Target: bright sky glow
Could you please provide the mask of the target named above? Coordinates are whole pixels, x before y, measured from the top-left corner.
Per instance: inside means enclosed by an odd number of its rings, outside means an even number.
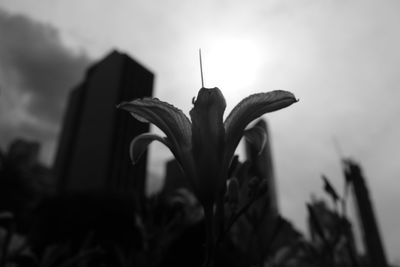
[[[224,88],[224,92],[228,91],[230,97],[233,97],[238,90],[251,86],[253,84],[257,77],[263,62],[262,54],[256,42],[248,39],[223,38],[213,41],[207,46],[202,49],[203,64],[204,84],[207,88],[215,87]]]

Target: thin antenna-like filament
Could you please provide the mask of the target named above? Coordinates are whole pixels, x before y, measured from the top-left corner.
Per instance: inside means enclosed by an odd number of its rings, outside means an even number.
[[[204,84],[203,73],[202,62],[202,58],[201,49],[199,49],[199,55],[200,65],[201,81],[202,88],[204,88]]]

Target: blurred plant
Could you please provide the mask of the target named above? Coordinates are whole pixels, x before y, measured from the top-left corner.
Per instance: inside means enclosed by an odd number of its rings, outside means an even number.
[[[297,241],[302,238],[301,234],[286,220],[282,217],[271,203],[274,188],[270,188],[272,176],[267,177],[259,174],[255,175],[254,165],[259,158],[266,158],[260,155],[249,158],[243,163],[234,161],[236,166],[229,179],[226,206],[225,204],[226,218],[225,230],[230,235],[221,235],[221,237],[229,237],[240,253],[243,260],[238,266],[263,266],[268,263],[268,266],[284,266],[279,264],[290,261],[297,258]],[[239,188],[231,191],[238,191],[237,196],[233,198],[229,196],[229,189],[231,182],[234,188]],[[263,164],[264,169],[267,164]],[[283,251],[289,252],[282,254]],[[256,126],[260,124],[259,121]]]
[[[31,222],[31,214],[44,192],[41,186],[42,175],[45,168],[38,163],[39,143],[28,141],[21,139],[15,139],[9,146],[7,151],[0,150],[0,267],[6,266],[20,257],[22,252],[27,247],[25,236],[28,233]]]
[[[35,160],[38,148],[37,149],[38,144],[19,140],[15,140],[9,147],[8,151],[4,152],[0,151],[0,211],[8,211],[13,213],[14,219],[18,221],[20,227],[21,217],[26,215],[27,211],[31,207],[33,202],[35,202],[36,190],[34,182],[36,177],[33,177],[32,170],[35,164]]]
[[[145,202],[145,208],[143,214],[137,214],[136,220],[143,236],[143,250],[145,266],[165,266],[166,262],[171,259],[170,252],[185,232],[192,227],[200,222],[202,218],[202,213],[198,204],[193,195],[190,191],[183,189],[179,189],[169,195],[159,194],[148,197]],[[187,255],[181,255],[178,260],[184,260]],[[190,247],[192,244],[185,243],[186,248]]]
[[[265,134],[256,127],[246,130],[246,126],[253,120],[266,113],[278,110],[289,106],[297,101],[292,93],[284,91],[275,91],[264,93],[254,94],[244,99],[235,107],[223,122],[223,116],[226,106],[225,98],[218,88],[201,88],[196,99],[192,99],[194,106],[190,112],[191,122],[182,111],[167,103],[154,98],[137,99],[130,102],[124,102],[117,106],[129,112],[139,121],[153,123],[165,133],[166,137],[147,133],[134,138],[130,147],[130,154],[133,164],[137,161],[150,143],[156,140],[166,145],[171,151],[180,164],[190,183],[192,190],[204,209],[207,238],[205,266],[212,266],[214,261],[217,238],[222,231],[224,216],[224,198],[226,191],[229,168],[237,145],[243,136],[253,139],[261,148],[265,142]]]
[[[307,206],[312,232],[313,246],[309,246],[308,250],[312,256],[313,259],[325,266],[358,266],[351,223],[347,217],[346,210],[346,203],[348,187],[348,183],[345,183],[343,197],[338,194],[336,189],[326,176],[322,175],[321,177],[323,181],[323,189],[333,202],[334,209],[330,210],[325,203],[326,202],[313,200],[312,203],[308,203]],[[338,206],[340,202],[342,205],[340,210]]]

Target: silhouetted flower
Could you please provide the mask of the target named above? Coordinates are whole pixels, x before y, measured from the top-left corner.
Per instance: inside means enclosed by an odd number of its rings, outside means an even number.
[[[131,143],[130,151],[133,164],[137,161],[150,143],[155,140],[160,141],[168,147],[177,159],[189,180],[195,194],[204,207],[211,207],[224,189],[226,185],[229,166],[240,139],[247,134],[253,138],[258,139],[260,144],[265,143],[257,128],[245,130],[246,126],[252,121],[262,115],[288,106],[297,101],[292,93],[280,90],[271,92],[254,94],[244,99],[235,107],[223,122],[223,116],[226,106],[225,98],[218,88],[201,88],[197,97],[193,102],[194,106],[190,112],[191,122],[182,111],[167,103],[154,98],[137,99],[130,102],[123,102],[117,107],[128,111],[139,121],[153,123],[165,133],[166,137],[148,133],[137,136]]]

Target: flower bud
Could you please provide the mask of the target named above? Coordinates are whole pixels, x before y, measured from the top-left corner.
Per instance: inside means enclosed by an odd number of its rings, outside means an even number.
[[[248,185],[248,196],[251,198],[255,196],[258,191],[258,187],[260,183],[260,178],[256,176],[254,176],[249,180]]]
[[[229,180],[229,181],[227,189],[227,201],[230,206],[234,209],[238,206],[239,200],[239,183],[236,177],[234,177]]]
[[[268,183],[267,179],[262,179],[262,180],[259,184],[258,188],[257,189],[257,196],[259,197],[265,194],[266,192],[267,194],[268,188]]]

